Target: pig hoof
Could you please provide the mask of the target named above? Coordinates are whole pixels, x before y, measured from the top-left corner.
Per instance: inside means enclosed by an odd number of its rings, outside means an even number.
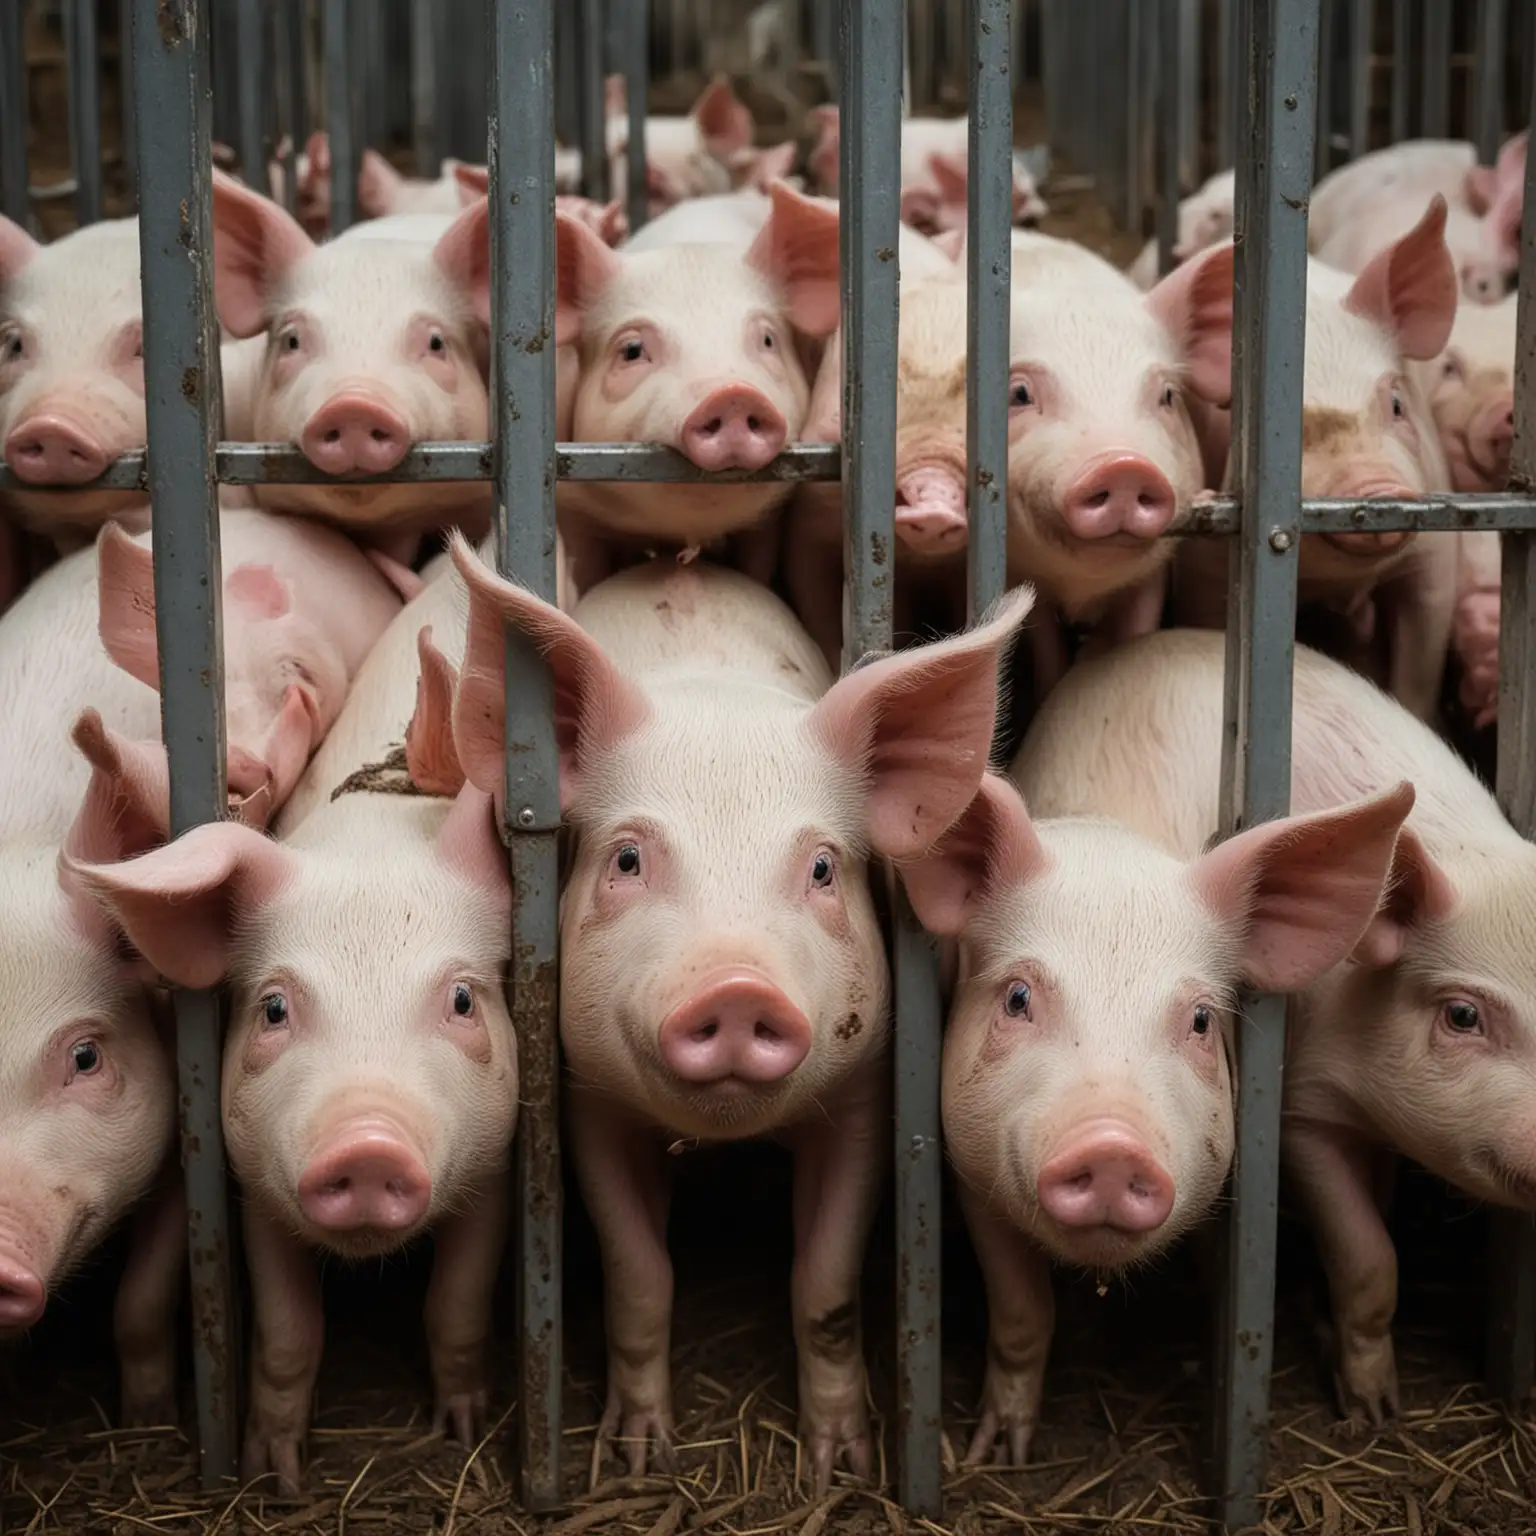
[[[616,1452],[622,1452],[631,1476],[641,1476],[646,1472],[648,1461],[665,1471],[675,1470],[674,1431],[670,1409],[666,1407],[650,1407],[611,1399],[599,1427],[599,1444],[611,1443]]]
[[[860,1415],[860,1423],[822,1427],[804,1434],[812,1465],[815,1496],[820,1497],[830,1489],[833,1473],[839,1461],[843,1461],[854,1476],[864,1481],[872,1481],[873,1459],[867,1428]]]
[[[450,1433],[461,1446],[472,1449],[485,1434],[488,1424],[488,1396],[484,1389],[474,1391],[451,1393],[441,1396],[434,1412],[434,1430],[440,1434]]]
[[[179,1412],[174,1390],[169,1388],[148,1390],[131,1389],[125,1386],[122,1394],[121,1419],[124,1428],[176,1427],[179,1422]]]
[[[1033,1429],[1032,1421],[995,1411],[985,1410],[981,1417],[964,1460],[965,1466],[978,1466],[993,1463],[993,1452],[999,1440],[1007,1440],[1007,1459],[993,1464],[1021,1467],[1027,1464],[1029,1446]]]
[[[999,1440],[1006,1440],[1008,1459],[1003,1465],[1025,1466],[1038,1411],[1042,1378],[1036,1373],[1006,1370],[993,1361],[988,1365],[978,1423],[965,1458],[967,1467],[989,1463]]]
[[[1380,1430],[1388,1419],[1399,1413],[1399,1394],[1391,1339],[1370,1342],[1345,1357],[1334,1379],[1341,1412],[1353,1427]]]
[[[282,1494],[293,1497],[301,1494],[301,1461],[302,1435],[298,1433],[273,1432],[266,1435],[254,1430],[247,1438],[242,1458],[242,1479],[248,1483],[269,1476],[276,1476]]]

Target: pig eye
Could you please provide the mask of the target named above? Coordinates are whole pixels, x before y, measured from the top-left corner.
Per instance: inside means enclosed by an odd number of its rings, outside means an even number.
[[[628,363],[635,363],[645,359],[646,353],[644,342],[637,337],[631,337],[621,342],[619,348],[619,356],[622,361]]]
[[[1406,412],[1400,391],[1394,390],[1391,397],[1393,420],[1405,420]]]
[[[283,994],[274,992],[263,997],[260,1004],[261,1015],[266,1027],[270,1029],[279,1029],[286,1026],[289,1016],[288,1004]]]
[[[638,846],[632,843],[627,843],[619,848],[615,859],[616,867],[621,874],[628,876],[638,875],[641,867],[641,858]]]
[[[1208,1036],[1214,1021],[1214,1017],[1211,1008],[1205,1005],[1198,1005],[1194,1011],[1191,1026],[1192,1033],[1200,1037]]]
[[[1160,406],[1165,409],[1172,409],[1175,402],[1175,388],[1170,384],[1165,386],[1160,397]]]
[[[1447,1028],[1454,1034],[1463,1035],[1473,1035],[1483,1032],[1479,1010],[1475,1004],[1465,999],[1453,999],[1443,1006],[1441,1015]]]
[[[1441,375],[1443,379],[1460,379],[1463,375],[1463,366],[1461,360],[1453,354],[1448,354],[1442,364]]]
[[[1031,989],[1027,983],[1020,981],[1015,981],[1009,984],[1005,999],[1005,1012],[1011,1017],[1022,1017],[1028,1020],[1032,1019],[1031,1009],[1032,995]]]
[[[472,1015],[474,1008],[474,997],[471,988],[462,981],[454,985],[451,996],[452,1009],[456,1017],[467,1018]]]
[[[301,347],[301,340],[297,328],[291,328],[283,332],[279,340],[280,347],[287,352],[294,353],[299,351]]]
[[[24,355],[25,347],[22,331],[15,327],[8,327],[0,331],[0,349],[7,360],[18,360]]]
[[[831,889],[835,875],[835,863],[831,852],[823,848],[817,852],[813,859],[811,867],[811,884],[815,889]]]
[[[1030,389],[1027,383],[1021,380],[1016,380],[1011,384],[1010,407],[1018,409],[1029,408],[1035,403]]]
[[[447,351],[446,341],[442,334],[434,330],[430,334],[428,343],[429,351],[435,355],[444,355]]]
[[[773,333],[770,329],[765,329],[762,336],[762,346],[768,350],[773,350],[776,346],[776,340]]]
[[[80,1076],[91,1076],[100,1070],[102,1054],[98,1044],[94,1039],[86,1038],[73,1043],[70,1052],[71,1061],[70,1080]]]

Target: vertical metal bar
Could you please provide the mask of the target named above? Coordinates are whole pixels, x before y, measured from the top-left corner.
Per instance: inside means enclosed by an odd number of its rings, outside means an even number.
[[[631,231],[639,231],[649,215],[646,177],[647,151],[645,124],[649,90],[649,0],[612,0],[620,10],[623,23],[623,54],[627,101],[638,105],[629,115],[626,175],[628,214]]]
[[[1495,163],[1503,134],[1507,15],[1505,0],[1480,0],[1475,53],[1475,79],[1473,95],[1473,133],[1480,159],[1487,164]]]
[[[264,7],[261,0],[238,0],[236,15],[237,68],[235,74],[237,85],[239,138],[238,143],[242,173],[248,186],[260,190],[267,188],[263,119],[265,100],[266,54],[263,24]]]
[[[1350,54],[1350,156],[1356,159],[1369,150],[1369,136],[1372,74],[1371,67],[1375,0],[1351,0],[1349,40]]]
[[[136,99],[131,75],[133,11],[132,4],[122,4],[119,13],[118,81],[120,94],[119,109],[121,144],[126,193],[130,211],[137,211],[137,150]]]
[[[351,226],[356,217],[359,153],[355,139],[350,72],[349,0],[323,0],[323,39],[325,74],[325,107],[332,168],[331,211],[331,232],[336,235]]]
[[[583,192],[590,198],[605,203],[608,197],[609,167],[606,138],[606,112],[603,46],[603,0],[576,0],[577,41],[579,66],[579,89]],[[627,108],[631,134],[637,117],[645,112],[645,102],[630,99]]]
[[[813,41],[817,59],[824,65],[825,76],[831,100],[837,103],[841,98],[841,73],[838,54],[839,32],[837,16],[840,0],[813,0]]]
[[[75,204],[78,224],[84,225],[100,219],[102,208],[102,177],[100,87],[100,71],[95,0],[66,0],[64,13],[66,50],[69,81],[69,133],[72,163],[76,184]]]
[[[1289,807],[1292,680],[1298,548],[1304,334],[1295,317],[1305,314],[1307,200],[1312,180],[1319,0],[1257,0],[1247,11],[1247,122],[1237,189],[1233,444],[1243,527],[1232,543],[1227,635],[1221,826],[1227,834],[1283,814]],[[1216,1444],[1220,1516],[1231,1529],[1258,1523],[1265,1468],[1277,1237],[1281,1079],[1285,1036],[1284,1002],[1276,997],[1249,999],[1237,1040],[1237,1141],[1217,1358]]]
[[[1451,0],[1424,0],[1422,44],[1422,114],[1420,133],[1425,138],[1443,138],[1447,136],[1449,120],[1449,76],[1452,35]]]
[[[1320,0],[1319,36],[1316,93],[1316,127],[1314,143],[1315,175],[1318,180],[1332,168],[1335,75],[1334,62],[1339,18],[1337,0]]]
[[[510,993],[518,1039],[522,1105],[518,1135],[520,1399],[520,1466],[524,1503],[544,1509],[560,1500],[562,1354],[562,1204],[558,1112],[558,770],[551,675],[538,651],[519,636],[507,641],[507,766],[503,836],[510,846],[514,904]],[[497,448],[497,565],[551,601],[555,600],[555,349],[547,343],[555,328],[553,0],[488,0],[487,25],[491,45],[489,142],[493,327],[493,419]]]
[[[1193,188],[1202,180],[1200,163],[1201,53],[1201,7],[1198,0],[1178,0],[1176,21],[1177,35],[1177,63],[1172,67],[1173,93],[1177,103],[1176,154],[1178,183],[1181,188]]]
[[[139,114],[140,222],[150,491],[155,509],[153,556],[159,640],[162,728],[169,764],[172,835],[226,814],[219,519],[214,463],[221,392],[219,337],[212,296],[213,249],[209,192],[210,105],[206,0],[136,0],[134,84],[141,101],[154,107]],[[202,1479],[210,1487],[235,1471],[236,1363],[230,1277],[230,1232],[220,1111],[221,1028],[217,993],[182,991],[175,998],[182,1151],[187,1186],[195,1374]]]
[[[302,146],[297,129],[296,101],[303,88],[302,78],[297,78],[291,66],[294,51],[292,36],[295,19],[292,6],[282,0],[272,8],[270,38],[273,88],[271,106],[274,116],[271,132],[271,142],[274,153],[286,135],[297,151]],[[291,161],[286,166],[282,180],[281,203],[291,214],[296,205],[296,179]],[[263,179],[258,185],[261,190],[269,190],[264,166]]]
[[[1391,143],[1400,142],[1408,137],[1408,118],[1409,84],[1412,65],[1410,0],[1393,0],[1393,56],[1391,94]]]
[[[1159,274],[1166,274],[1174,266],[1173,247],[1177,240],[1180,179],[1179,137],[1181,73],[1181,0],[1160,0],[1160,34],[1161,54],[1159,63],[1157,120],[1158,130],[1160,190],[1157,230]]]
[[[27,151],[29,135],[26,68],[23,43],[23,20],[19,3],[0,4],[0,212],[25,229],[30,225],[29,174]]]
[[[1237,56],[1237,35],[1239,30],[1236,9],[1237,0],[1218,0],[1216,58],[1217,74],[1215,127],[1218,170],[1233,166],[1240,96],[1237,86],[1239,75],[1239,62]]]
[[[436,0],[411,0],[412,134],[415,167],[417,176],[430,179],[436,178],[440,171],[442,154],[436,129],[437,103],[437,42]]]
[[[1528,839],[1536,835],[1536,627],[1536,529],[1503,534],[1497,783],[1500,806],[1516,829]],[[1495,1211],[1491,1225],[1491,1286],[1486,1372],[1491,1389],[1511,1406],[1525,1401],[1536,1379],[1536,1217],[1515,1211]],[[1511,489],[1527,497],[1536,496],[1536,221],[1526,219],[1522,229],[1515,378],[1515,427],[1510,480]],[[1536,159],[1529,159],[1526,168],[1525,206],[1536,207]]]

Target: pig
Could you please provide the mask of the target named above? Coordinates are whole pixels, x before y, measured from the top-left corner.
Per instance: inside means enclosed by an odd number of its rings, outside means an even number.
[[[444,158],[439,176],[432,180],[405,177],[375,150],[365,149],[360,160],[357,199],[359,211],[367,218],[419,213],[456,214],[465,204],[458,172],[463,163],[451,157]]]
[[[1099,773],[1098,716],[1063,719],[1063,697],[1077,697],[1073,674],[1036,717],[1009,780],[988,773],[973,803],[937,847],[902,868],[913,909],[931,932],[959,942],[959,960],[942,1060],[942,1124],[964,1213],[985,1277],[991,1326],[981,1413],[966,1459],[983,1462],[1001,1437],[1014,1464],[1023,1464],[1038,1417],[1053,1324],[1051,1261],[1115,1276],[1154,1259],[1210,1213],[1233,1156],[1233,1009],[1238,987],[1297,992],[1348,956],[1373,919],[1413,791],[1409,783],[1351,805],[1267,822],[1206,851],[1206,828],[1190,818],[1181,778]]]
[[[839,1459],[865,1477],[873,1466],[858,1312],[859,1272],[888,1135],[888,973],[869,892],[868,858],[912,858],[936,840],[976,793],[993,735],[999,656],[1030,604],[1028,592],[1011,593],[988,621],[964,636],[887,655],[833,683],[814,645],[776,595],[744,576],[706,564],[632,567],[582,596],[570,617],[486,571],[456,539],[453,556],[470,592],[470,619],[454,714],[461,764],[471,783],[499,795],[503,779],[504,621],[538,644],[552,670],[561,732],[560,794],[574,849],[561,909],[560,1035],[571,1072],[568,1120],[576,1176],[600,1237],[610,1366],[600,1437],[623,1443],[632,1473],[671,1459],[673,1432],[669,1362],[672,1280],[666,1245],[669,1148],[773,1135],[795,1154],[796,1253],[791,1280],[801,1433],[816,1489],[823,1492]]]
[[[1217,173],[1206,181],[1197,192],[1179,202],[1177,237],[1171,252],[1175,265],[1233,235],[1235,224],[1235,170],[1229,169]],[[1154,238],[1144,246],[1128,273],[1138,287],[1149,291],[1157,281],[1157,242]]]
[[[253,1347],[242,1475],[275,1474],[284,1490],[298,1490],[324,1327],[314,1250],[352,1262],[378,1259],[430,1230],[436,1249],[424,1315],[435,1391],[434,1423],[472,1446],[486,1433],[487,1347],[494,1282],[510,1215],[508,1152],[517,1117],[518,1054],[504,993],[511,915],[509,872],[489,795],[463,782],[453,730],[454,666],[432,641],[434,619],[449,648],[463,592],[442,578],[428,582],[383,636],[334,730],[339,749],[317,759],[300,797],[311,807],[300,821],[285,816],[277,842],[230,821],[201,827],[139,858],[115,864],[66,860],[68,872],[157,969],[181,986],[227,985],[232,1004],[222,1074],[222,1117],[230,1164],[244,1190],[243,1223],[252,1283]],[[468,723],[473,751],[502,753],[501,739],[480,741]]]
[[[628,234],[628,219],[623,207],[616,199],[603,204],[581,196],[557,195],[555,202],[556,210],[584,222],[610,246],[620,245]],[[489,167],[452,162],[452,175],[457,185],[460,205],[467,207],[480,197],[487,196],[489,189]]]
[[[1335,966],[1297,996],[1291,1011],[1284,1076],[1281,1167],[1318,1242],[1336,1319],[1333,1363],[1341,1411],[1376,1423],[1399,1402],[1390,1328],[1396,1300],[1396,1256],[1377,1199],[1397,1155],[1406,1156],[1475,1199],[1528,1211],[1536,1208],[1536,1039],[1536,850],[1503,818],[1492,795],[1446,743],[1369,681],[1301,646],[1296,652],[1291,770],[1291,809],[1310,815],[1408,778],[1417,795],[1396,844],[1387,896],[1347,963]],[[1191,837],[1217,825],[1222,730],[1224,638],[1216,634],[1169,631],[1138,642],[1074,673],[1040,725],[1071,737],[1091,731],[1095,789],[1127,805],[1143,804],[1147,785],[1178,785]]]
[[[795,343],[825,338],[838,324],[838,216],[782,186],[774,187],[769,218],[755,238],[738,244],[687,244],[615,253],[578,222],[557,215],[557,343],[580,361],[571,403],[571,438],[576,441],[644,441],[674,447],[704,471],[763,469],[801,431],[810,393]],[[680,545],[685,558],[733,536],[740,566],[766,582],[777,564],[777,516],[789,486],[775,483],[681,485],[561,483],[560,528],[572,561],[577,591],[585,591],[634,553]]]
[[[1457,278],[1442,236],[1447,205],[1437,196],[1419,224],[1353,279],[1313,259],[1308,265],[1302,442],[1302,489],[1304,497],[1411,498],[1449,489],[1449,474],[1429,410],[1407,367],[1412,360],[1435,358],[1445,346],[1457,309]],[[1297,597],[1303,607],[1340,612],[1349,628],[1340,647],[1423,720],[1437,712],[1454,604],[1458,555],[1455,535],[1349,532],[1302,536]],[[1210,541],[1189,541],[1181,551],[1174,581],[1174,618],[1180,623],[1219,628],[1224,623],[1226,551]]]
[[[484,440],[489,428],[485,379],[489,317],[488,209],[482,199],[463,212],[432,242],[444,216],[424,214],[374,221],[318,248],[280,207],[216,174],[214,188],[215,294],[222,323],[238,338],[268,333],[264,357],[250,386],[250,430],[258,441],[294,441],[317,468],[342,478],[388,473],[415,443],[436,440]],[[308,513],[343,526],[408,564],[423,532],[462,521],[485,528],[491,491],[485,483],[258,486],[257,504],[272,511]]]
[[[651,217],[688,198],[727,192],[733,186],[733,166],[751,163],[755,124],[750,110],[736,95],[725,75],[715,76],[686,117],[646,116],[645,125],[647,188]],[[610,160],[609,183],[612,196],[627,205],[627,155],[629,131],[626,84],[623,75],[610,75],[607,84],[606,142]]]
[[[1458,703],[1475,731],[1493,725],[1498,713],[1502,575],[1502,552],[1498,533],[1488,531],[1464,531],[1459,534],[1460,554],[1450,648],[1459,661]]]

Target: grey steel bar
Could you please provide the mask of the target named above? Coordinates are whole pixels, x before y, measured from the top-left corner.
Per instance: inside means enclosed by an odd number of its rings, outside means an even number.
[[[646,106],[649,95],[649,0],[611,0],[619,9],[623,25],[623,56],[627,100],[638,105],[629,115],[626,178],[629,226],[632,232],[638,231],[648,218],[648,195],[646,181]]]
[[[608,199],[609,165],[606,141],[606,113],[603,45],[603,0],[575,0],[583,190],[588,197],[604,203]],[[645,102],[630,100],[627,108],[631,134],[637,117],[644,114]]]
[[[1443,138],[1447,136],[1449,120],[1449,76],[1452,34],[1451,0],[1424,0],[1422,46],[1422,115],[1419,134],[1426,138]]]
[[[349,64],[351,50],[349,30],[349,0],[323,0],[323,38],[325,81],[325,106],[332,170],[330,229],[333,235],[342,232],[355,222],[360,151],[355,139],[353,104]]]
[[[510,844],[514,902],[510,993],[519,1046],[521,1112],[518,1131],[520,1406],[519,1449],[523,1500],[530,1508],[547,1508],[561,1499],[563,1355],[561,1162],[558,1129],[558,833],[561,817],[551,675],[536,647],[509,633],[506,674],[507,756],[503,838]],[[493,329],[493,419],[496,425],[497,566],[553,602],[556,594],[555,444],[555,314],[553,0],[489,0],[486,20],[491,43],[489,144]]]
[[[841,69],[839,63],[839,28],[837,18],[838,5],[835,0],[813,0],[813,45],[817,59],[824,65],[824,76],[831,101],[840,102]]]
[[[1473,137],[1476,142],[1480,160],[1487,164],[1495,163],[1503,134],[1507,17],[1505,0],[1481,0],[1478,13],[1475,55],[1475,80],[1473,92]]]
[[[75,202],[78,223],[82,225],[100,220],[102,209],[102,179],[100,70],[95,0],[67,0],[64,9],[66,50],[69,80],[69,134],[73,172],[76,183]]]
[[[1412,65],[1410,0],[1393,0],[1393,54],[1390,117],[1392,142],[1400,142],[1408,137],[1409,78]]]
[[[1292,678],[1299,528],[1303,335],[1294,318],[1305,311],[1307,201],[1312,182],[1319,0],[1256,0],[1246,9],[1247,99],[1251,106],[1239,162],[1236,221],[1233,437],[1235,477],[1244,510],[1241,531],[1231,546],[1222,776],[1221,827],[1228,834],[1286,813],[1290,800]],[[1285,1003],[1278,997],[1247,998],[1237,1041],[1237,1137],[1217,1354],[1216,1448],[1218,1515],[1231,1530],[1259,1523],[1266,1463],[1278,1217],[1281,1087],[1285,1039]]]
[[[1237,84],[1241,74],[1241,63],[1237,51],[1239,28],[1236,12],[1237,0],[1218,0],[1216,60],[1217,64],[1216,117],[1217,169],[1223,169],[1234,164],[1235,145],[1241,97]]]
[[[1179,128],[1183,75],[1181,67],[1182,38],[1181,19],[1182,0],[1160,0],[1159,33],[1160,46],[1157,113],[1160,187],[1157,228],[1159,274],[1167,274],[1174,265],[1173,248],[1177,240],[1180,181]]]
[[[1516,829],[1528,839],[1536,835],[1536,589],[1536,530],[1503,534],[1497,787],[1500,805]],[[1536,1216],[1510,1211],[1495,1211],[1491,1224],[1489,1329],[1486,1374],[1492,1391],[1511,1405],[1524,1403],[1536,1379]],[[1515,424],[1510,483],[1524,497],[1536,496],[1536,221],[1526,219],[1522,233],[1515,377]],[[1536,160],[1527,160],[1525,206],[1536,207]]]
[[[248,186],[260,190],[267,189],[266,158],[262,117],[265,109],[266,55],[263,0],[238,0],[236,14],[238,146],[242,174]]]
[[[1350,105],[1350,156],[1356,159],[1369,150],[1369,132],[1371,97],[1372,32],[1375,10],[1374,0],[1350,0],[1350,20],[1349,33],[1350,67],[1349,91]]]
[[[285,0],[288,16],[288,67],[293,94],[291,104],[291,120],[286,126],[290,134],[294,156],[305,149],[311,127],[312,91],[311,69],[312,15],[309,0]],[[287,183],[296,184],[295,169],[290,165]]]
[[[119,12],[118,83],[119,87],[120,139],[129,211],[137,212],[137,152],[136,99],[131,76],[133,7],[124,3]]]
[[[967,453],[969,514],[968,575],[970,611],[973,617],[985,611],[1006,589],[1006,501],[1012,198],[1012,93],[1010,59],[1010,0],[971,0],[968,175],[969,193],[967,247],[968,301]]]
[[[1173,93],[1177,104],[1176,155],[1180,187],[1195,187],[1202,179],[1200,168],[1200,115],[1202,103],[1201,38],[1202,19],[1200,0],[1177,0],[1177,46],[1178,64],[1175,79],[1180,83]]]
[[[155,445],[149,480],[155,510],[153,560],[159,639],[162,727],[169,762],[172,835],[226,814],[219,522],[213,462],[221,393],[219,338],[212,293],[213,247],[210,213],[210,115],[206,0],[136,0],[134,88],[152,109],[139,113],[140,234],[143,281],[146,408],[149,440]],[[235,1472],[237,1354],[231,1314],[230,1229],[220,1111],[221,1029],[217,993],[182,991],[175,998],[182,1151],[187,1187],[195,1375],[202,1480],[209,1487]]]
[[[1315,178],[1320,179],[1333,167],[1334,85],[1335,43],[1338,35],[1339,13],[1339,0],[1320,0],[1319,42],[1315,98],[1317,119],[1314,142]]]
[[[1123,207],[1123,222],[1126,228],[1140,232],[1146,202],[1145,184],[1143,176],[1146,135],[1144,121],[1149,93],[1147,76],[1143,64],[1144,8],[1134,0],[1124,6],[1124,76],[1125,122],[1121,150],[1124,156]]]
[[[416,175],[433,180],[439,174],[442,156],[436,128],[437,105],[437,0],[411,0],[412,134]]]
[[[21,7],[13,2],[0,5],[0,212],[26,229],[30,224],[27,85]]]
[[[271,12],[271,47],[274,117],[272,131],[272,145],[275,152],[285,135],[296,149],[282,175],[280,201],[289,213],[295,212],[297,198],[296,176],[293,161],[303,142],[298,133],[296,102],[304,87],[302,69],[293,69],[294,42],[292,34],[297,22],[290,0],[279,0]],[[268,189],[264,169],[260,189]]]

